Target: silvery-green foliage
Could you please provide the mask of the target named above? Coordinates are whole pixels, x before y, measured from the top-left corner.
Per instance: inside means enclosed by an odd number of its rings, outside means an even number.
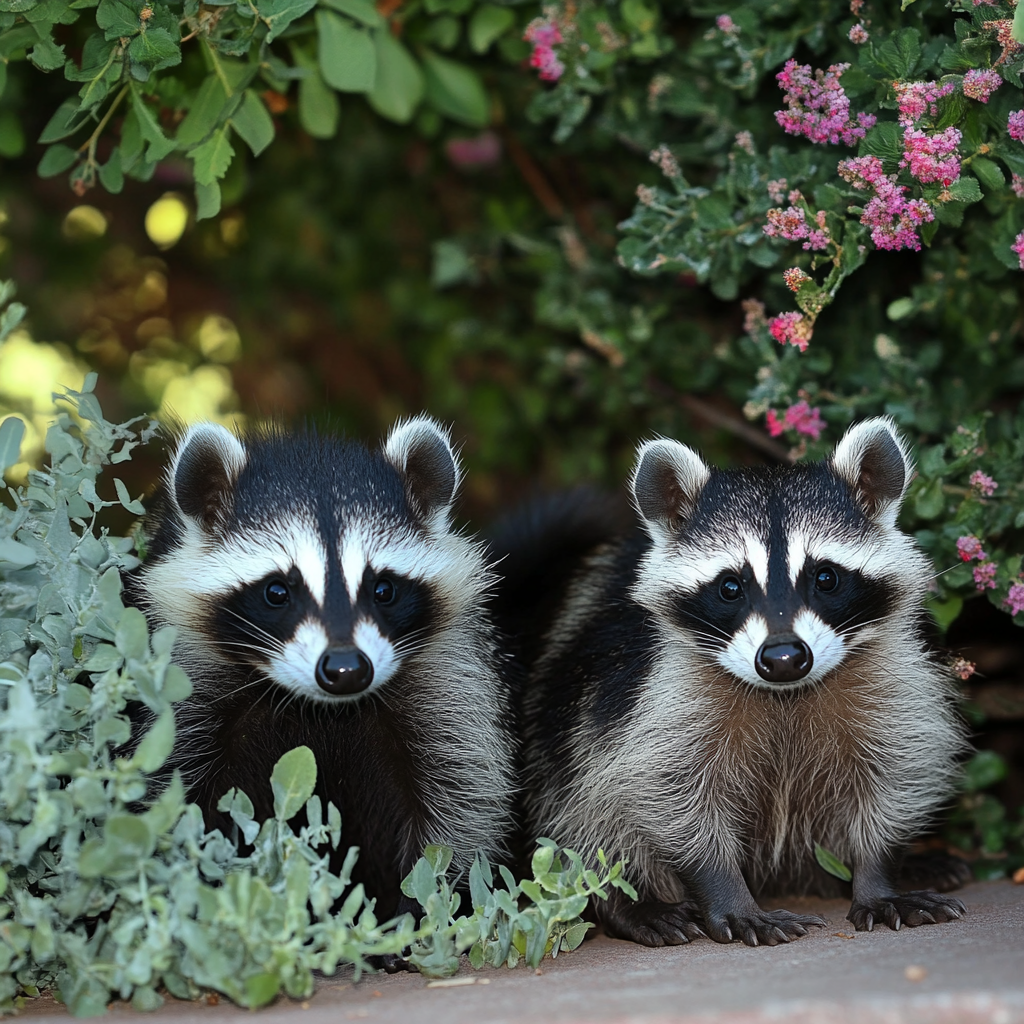
[[[132,448],[154,436],[154,424],[111,424],[102,417],[91,374],[80,392],[68,391],[46,438],[49,468],[30,471],[26,486],[8,489],[9,504],[0,503],[0,1010],[11,1010],[42,989],[55,989],[76,1016],[100,1015],[113,997],[128,1000],[139,1010],[161,1005],[161,989],[185,999],[212,988],[244,1006],[261,1006],[282,992],[298,999],[312,994],[315,970],[329,975],[348,963],[357,978],[371,957],[412,949],[413,960],[428,974],[450,974],[467,948],[473,965],[531,962],[579,944],[587,927],[578,918],[591,892],[601,896],[609,883],[629,892],[618,865],[598,876],[545,840],[534,860],[534,879],[519,884],[502,868],[506,889],[493,888],[491,867],[480,859],[470,874],[474,913],[455,919],[459,899],[446,875],[452,851],[431,846],[402,885],[425,909],[419,929],[410,916],[379,924],[361,885],[349,885],[358,850],[349,849],[340,873],[331,873],[327,851],[340,844],[342,824],[338,810],[315,797],[316,763],[310,749],[301,746],[280,758],[271,777],[275,816],[259,824],[247,794],[231,789],[218,804],[234,823],[234,836],[206,831],[199,807],[188,804],[180,777],[155,787],[149,777],[163,765],[175,742],[173,704],[189,695],[191,682],[171,660],[173,629],[149,632],[142,612],[121,603],[121,573],[137,565],[131,542],[97,527],[96,514],[114,503],[142,514],[121,480],[99,481],[104,468],[130,459]],[[0,425],[0,473],[17,460],[24,426],[13,416]],[[128,702],[141,701],[152,713],[148,731],[129,754]],[[303,809],[306,823],[296,832],[289,822]]]
[[[461,901],[447,876],[452,852],[443,847],[429,847],[403,884],[403,892],[421,904],[425,929],[412,945],[409,958],[424,974],[443,977],[457,971],[460,954],[468,950],[471,966],[516,967],[522,958],[535,969],[547,953],[556,958],[559,952],[577,948],[592,925],[581,918],[591,896],[606,899],[611,886],[636,899],[636,891],[623,877],[623,861],[610,866],[603,851],[597,851],[600,873],[586,867],[580,855],[542,837],[531,862],[532,877],[518,883],[505,865],[497,867],[504,889],[495,883],[493,868],[481,853],[475,859],[469,875],[472,914],[456,917]]]

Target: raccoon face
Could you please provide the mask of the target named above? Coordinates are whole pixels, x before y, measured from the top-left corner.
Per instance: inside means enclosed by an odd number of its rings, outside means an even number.
[[[894,520],[912,469],[902,441],[889,419],[874,419],[852,427],[826,462],[777,470],[711,471],[693,451],[673,441],[653,441],[641,447],[633,480],[634,499],[654,544],[640,567],[634,596],[698,651],[740,681],[759,688],[788,689],[814,684],[839,667],[851,652],[866,647],[900,608],[908,612],[923,594],[929,567],[910,539],[898,531]]]
[[[143,569],[144,586],[153,612],[183,632],[186,655],[202,644],[222,661],[246,667],[254,682],[267,678],[297,696],[323,703],[351,700],[385,685],[457,595],[464,594],[479,559],[467,556],[467,542],[449,533],[450,509],[460,476],[446,433],[425,417],[396,426],[380,454],[324,439],[271,435],[248,439],[244,446],[224,428],[208,424],[191,428],[177,448],[168,475],[168,500],[177,512],[177,536],[167,552]]]

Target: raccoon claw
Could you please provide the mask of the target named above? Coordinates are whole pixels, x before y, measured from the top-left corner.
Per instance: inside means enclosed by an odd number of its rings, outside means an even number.
[[[671,904],[656,902],[647,902],[615,908],[614,913],[606,915],[603,922],[606,933],[612,937],[625,939],[653,947],[684,944],[705,934],[701,926],[699,911],[695,904],[686,902]]]
[[[869,902],[854,901],[847,918],[858,931],[872,931],[876,922],[884,923],[893,930],[898,930],[904,924],[910,927],[959,919],[966,913],[966,907],[959,899],[930,891],[916,891],[876,899]]]
[[[707,922],[708,934],[716,941],[725,943],[738,939],[750,946],[766,945],[772,946],[789,942],[806,935],[810,927],[826,927],[827,921],[815,915],[798,915],[785,910],[767,911],[757,909],[746,914],[727,914],[716,920]]]

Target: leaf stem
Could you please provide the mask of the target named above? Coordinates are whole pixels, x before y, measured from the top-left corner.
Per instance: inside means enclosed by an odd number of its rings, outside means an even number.
[[[95,164],[96,147],[100,136],[110,121],[117,108],[128,92],[130,86],[126,85],[121,89],[88,139],[78,147],[80,151],[88,149],[87,163]]]

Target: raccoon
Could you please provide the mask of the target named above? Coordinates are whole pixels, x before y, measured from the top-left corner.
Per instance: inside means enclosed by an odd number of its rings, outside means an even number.
[[[503,860],[510,828],[514,785],[510,707],[485,598],[494,580],[482,544],[451,529],[451,512],[462,473],[446,432],[426,416],[395,425],[381,451],[313,433],[256,432],[239,439],[219,425],[203,424],[189,428],[172,453],[162,497],[146,521],[148,555],[126,588],[153,626],[176,626],[175,659],[193,679],[193,695],[177,707],[178,733],[168,769],[179,769],[209,825],[224,824],[216,805],[225,791],[238,786],[252,798],[259,819],[273,813],[269,775],[279,756],[299,744],[310,746],[318,763],[318,793],[341,810],[345,842],[361,848],[355,876],[377,900],[378,918],[389,917],[400,905],[400,882],[428,842],[450,845],[455,869],[467,872],[476,849]]]
[[[953,792],[965,736],[949,674],[928,652],[922,637],[922,604],[931,572],[929,562],[895,522],[913,468],[905,445],[890,419],[876,418],[853,426],[823,463],[726,471],[710,469],[691,448],[664,438],[640,446],[630,488],[643,529],[595,547],[557,587],[563,591],[556,613],[544,622],[523,695],[527,829],[579,850],[625,857],[640,900],[634,904],[617,892],[593,909],[611,935],[650,945],[680,944],[704,933],[717,941],[773,945],[792,940],[825,923],[820,917],[760,909],[753,894],[836,894],[836,882],[816,864],[817,843],[853,870],[850,920],[858,930],[949,921],[966,913],[962,901],[930,891],[898,892],[894,884],[899,854]]]

